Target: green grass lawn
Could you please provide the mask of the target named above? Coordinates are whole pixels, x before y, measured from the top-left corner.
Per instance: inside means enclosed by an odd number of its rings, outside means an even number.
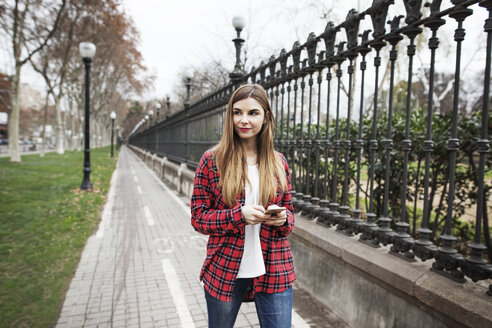
[[[95,189],[91,192],[83,192],[79,190],[83,176],[83,152],[67,152],[63,155],[48,152],[43,159],[38,155],[22,156],[22,163],[11,163],[9,158],[0,158],[0,320],[0,327],[47,327],[54,326],[63,303],[64,295],[74,274],[86,241],[98,226],[100,210],[108,191],[110,179],[116,165],[117,153],[113,159],[109,157],[110,151],[108,147],[91,150],[91,180]]]

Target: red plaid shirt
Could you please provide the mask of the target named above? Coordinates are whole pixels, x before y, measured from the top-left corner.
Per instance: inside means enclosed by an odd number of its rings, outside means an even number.
[[[244,249],[246,222],[242,214],[241,208],[245,201],[244,191],[237,197],[237,205],[231,208],[226,205],[222,198],[221,190],[218,186],[220,176],[211,149],[203,154],[195,175],[194,188],[191,200],[191,222],[196,231],[209,236],[207,247],[207,255],[200,273],[200,278],[209,294],[220,300],[230,302],[232,298],[232,294]],[[262,224],[260,232],[260,240],[266,271],[264,275],[254,278],[254,288],[245,299],[252,300],[255,292],[278,293],[288,289],[296,278],[291,251],[287,236],[294,228],[294,218],[290,192],[291,188],[289,171],[286,160],[282,154],[276,153],[283,160],[288,182],[288,192],[282,193],[279,184],[275,198],[267,205],[274,204],[286,207],[287,222],[282,226],[275,226],[267,224]]]

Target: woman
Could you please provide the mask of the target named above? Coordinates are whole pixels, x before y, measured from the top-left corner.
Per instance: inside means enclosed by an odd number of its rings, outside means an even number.
[[[220,144],[203,154],[196,172],[191,203],[191,222],[196,231],[209,236],[207,247],[207,255],[200,274],[200,280],[204,283],[208,314],[209,327],[233,327],[242,301],[254,301],[261,327],[291,327],[292,299],[292,284],[295,278],[292,255],[287,237],[294,227],[294,218],[290,192],[290,176],[286,159],[273,149],[274,119],[266,92],[260,85],[246,84],[236,89],[227,106],[225,126]],[[287,208],[276,215],[264,214],[269,205],[276,205]]]

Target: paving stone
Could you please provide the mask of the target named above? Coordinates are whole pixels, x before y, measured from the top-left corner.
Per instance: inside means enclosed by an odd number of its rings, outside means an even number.
[[[112,327],[111,322],[103,322],[101,323],[102,322],[98,323],[97,328],[108,328]]]
[[[67,316],[64,317],[58,320],[58,324],[66,324],[68,325],[70,323],[71,319],[71,317]]]
[[[192,315],[194,321],[196,322],[202,320],[206,320],[208,319],[206,315],[202,314],[195,314],[197,315]]]
[[[77,320],[75,321],[71,321],[70,326],[71,327],[83,327],[84,321],[85,320]]]
[[[88,318],[90,319],[86,319],[84,325],[87,326],[93,326],[93,325],[97,326],[98,322],[98,318]]]
[[[62,328],[69,328],[70,326],[71,325],[67,322],[58,322],[57,327]]]
[[[169,319],[168,321],[167,319],[167,324],[171,326],[173,325],[180,324],[180,323],[179,319]]]
[[[154,324],[151,322],[143,322],[145,323],[141,323],[139,326],[139,328],[150,328],[154,327]]]

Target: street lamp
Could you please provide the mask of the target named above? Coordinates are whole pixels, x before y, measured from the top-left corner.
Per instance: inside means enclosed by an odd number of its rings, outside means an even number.
[[[161,105],[159,101],[156,105],[156,125],[158,122],[159,118],[159,114],[161,107]]]
[[[233,71],[232,71],[229,76],[232,82],[238,82],[242,79],[245,74],[241,66],[240,59],[240,55],[241,47],[245,40],[240,37],[241,30],[245,27],[246,23],[245,19],[241,16],[234,16],[232,22],[233,26],[237,33],[237,37],[231,41],[234,42],[236,50],[236,63]]]
[[[167,107],[166,120],[170,115],[170,97],[167,93],[166,98],[167,100],[166,105],[167,103]]]
[[[149,115],[145,115],[144,118],[144,122],[150,121],[149,120]]]
[[[84,63],[85,69],[85,132],[84,167],[84,176],[83,181],[81,185],[81,190],[85,190],[92,189],[92,185],[90,181],[90,133],[89,129],[90,111],[90,69],[91,63],[96,51],[96,47],[93,43],[87,42],[81,42],[79,45],[79,51]]]
[[[113,147],[114,131],[114,123],[116,116],[116,114],[113,110],[110,115],[110,117],[112,121],[111,139],[111,158],[113,158]]]
[[[152,121],[153,115],[154,114],[153,110],[150,110],[149,113],[150,120],[149,127],[153,126],[152,125]]]
[[[186,78],[186,84],[185,82],[187,93],[187,94],[184,106],[187,108],[190,106],[190,99],[191,87],[192,83],[191,82],[191,77],[189,74]]]

